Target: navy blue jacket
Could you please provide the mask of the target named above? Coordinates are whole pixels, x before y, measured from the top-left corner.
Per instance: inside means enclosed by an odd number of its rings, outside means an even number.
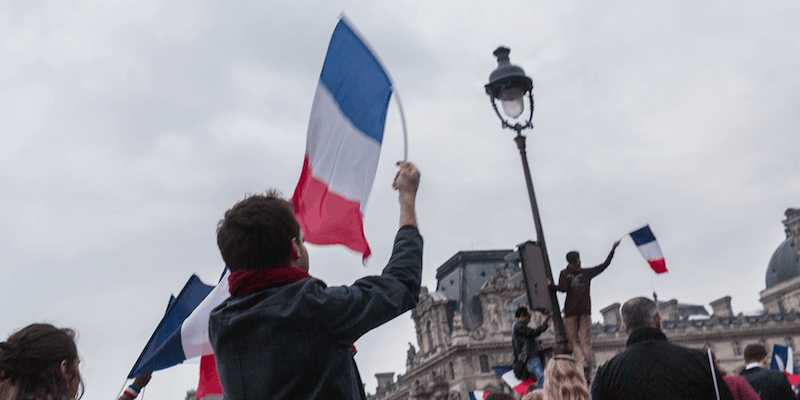
[[[778,371],[757,367],[741,371],[739,375],[745,378],[762,399],[789,400],[794,400],[795,398],[791,385],[785,373]]]
[[[210,313],[209,334],[226,400],[287,399],[366,399],[350,346],[365,333],[416,306],[420,292],[423,240],[416,228],[404,226],[396,235],[392,256],[380,276],[370,276],[358,280],[351,286],[328,287],[321,280],[310,278],[277,287],[272,287],[247,295],[226,300]]]
[[[715,388],[708,356],[701,351],[682,347],[669,343],[661,330],[654,328],[640,328],[633,331],[628,338],[626,349],[598,369],[592,392],[592,399],[597,400],[609,399],[622,400],[716,400]],[[719,372],[714,370],[721,400],[734,400],[733,395]]]

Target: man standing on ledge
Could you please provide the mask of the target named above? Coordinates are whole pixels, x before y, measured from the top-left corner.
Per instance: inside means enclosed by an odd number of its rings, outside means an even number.
[[[609,265],[620,242],[619,240],[614,243],[604,263],[592,268],[583,269],[578,251],[571,251],[566,256],[568,263],[567,267],[560,273],[558,286],[549,281],[550,286],[558,291],[567,293],[564,308],[564,321],[565,329],[577,360],[581,366],[588,382],[591,369],[592,353],[590,339],[591,317],[590,280],[603,272]]]
[[[209,332],[225,400],[284,399],[366,399],[353,355],[353,343],[365,333],[416,306],[420,291],[423,242],[417,228],[415,201],[420,175],[415,166],[407,162],[398,162],[399,169],[392,186],[399,192],[400,222],[391,257],[381,275],[362,278],[350,286],[330,287],[308,274],[309,262],[301,231],[290,204],[274,191],[246,198],[227,211],[217,230],[218,245],[227,267],[231,272],[228,280],[231,296],[210,313]]]

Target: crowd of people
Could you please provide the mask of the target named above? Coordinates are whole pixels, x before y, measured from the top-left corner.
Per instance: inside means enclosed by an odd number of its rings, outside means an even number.
[[[309,275],[309,260],[302,233],[291,204],[274,191],[247,197],[227,211],[217,229],[218,247],[228,269],[231,297],[210,313],[209,332],[225,399],[365,399],[366,395],[353,358],[353,343],[367,332],[416,306],[420,292],[423,240],[418,232],[415,205],[421,174],[411,162],[398,162],[399,169],[391,185],[399,193],[400,219],[391,257],[381,275],[362,278],[350,286],[330,287]],[[74,330],[44,324],[33,324],[14,333],[0,344],[0,400],[64,400],[82,398],[83,389]],[[121,396],[119,400],[133,400],[150,380],[150,373],[136,378]]]
[[[539,385],[531,385],[525,399],[572,400],[594,399],[599,400],[612,399],[635,400],[653,399],[764,400],[793,400],[797,398],[785,373],[769,369],[769,358],[765,347],[760,344],[751,344],[745,347],[743,369],[738,376],[726,375],[718,366],[715,355],[709,348],[704,351],[687,348],[670,343],[661,329],[661,318],[655,301],[642,297],[637,297],[626,302],[621,309],[622,329],[629,336],[624,350],[599,368],[591,387],[584,376],[580,362],[571,356],[555,355],[547,364],[541,378],[531,372],[539,381]],[[547,328],[541,326],[524,336],[516,332],[528,332],[515,326],[514,340],[532,341]],[[518,353],[524,359],[529,354]]]
[[[229,271],[230,297],[210,313],[209,334],[226,399],[367,399],[353,356],[353,343],[367,332],[416,306],[420,292],[423,242],[418,230],[415,203],[421,175],[413,164],[401,161],[392,185],[399,192],[400,220],[391,257],[381,275],[362,278],[350,286],[330,287],[310,276],[308,253],[291,204],[274,191],[246,198],[227,211],[217,230],[219,249]],[[588,332],[591,311],[589,281],[608,267],[620,241],[615,242],[605,261],[596,267],[583,269],[578,252],[567,254],[568,265],[551,289],[567,292],[565,311],[567,331],[576,356],[556,354],[545,365],[538,337],[548,328],[551,311],[536,328],[529,327],[531,312],[523,306],[516,310],[513,328],[514,371],[520,379],[532,377],[537,381],[524,399],[572,400],[589,399],[632,399],[785,400],[796,398],[785,374],[767,369],[768,353],[762,344],[747,345],[744,352],[745,364],[740,376],[727,376],[715,365],[713,352],[686,348],[670,343],[661,329],[661,319],[656,303],[642,296],[629,300],[621,307],[622,329],[628,336],[626,349],[600,367],[590,387],[588,370],[592,358]],[[84,389],[74,331],[45,324],[32,324],[14,333],[0,344],[0,400],[61,400],[82,398]],[[133,400],[150,380],[150,373],[136,378],[119,400]],[[514,399],[507,393],[492,393],[487,400]]]

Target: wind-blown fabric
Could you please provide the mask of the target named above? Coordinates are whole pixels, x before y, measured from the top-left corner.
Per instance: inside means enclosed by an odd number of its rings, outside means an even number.
[[[776,370],[790,374],[794,374],[793,351],[791,347],[783,346],[775,344],[773,348],[773,356],[771,366],[771,370]]]
[[[630,233],[630,235],[642,255],[647,261],[656,274],[661,274],[668,272],[665,263],[664,257],[658,243],[649,226],[649,224],[635,231]]]
[[[528,388],[534,383],[532,379],[527,379],[523,381],[517,379],[513,372],[512,366],[499,366],[497,367],[492,367],[513,390],[523,396],[527,393]]]
[[[344,17],[338,23],[331,39],[314,99],[307,134],[307,144],[302,173],[291,201],[307,242],[319,245],[341,244],[361,254],[364,261],[371,253],[363,229],[363,215],[376,173],[382,141],[388,103],[392,94],[392,82],[378,60]]]
[[[134,378],[143,374],[167,368],[179,364],[188,359],[212,353],[208,335],[208,321],[210,311],[224,300],[229,297],[227,276],[228,272],[226,269],[223,278],[216,287],[204,284],[196,275],[192,275],[178,296],[171,300],[167,311],[129,374],[128,378]]]
[[[486,398],[489,394],[489,392],[485,391],[470,391],[468,394],[470,400],[481,400]]]

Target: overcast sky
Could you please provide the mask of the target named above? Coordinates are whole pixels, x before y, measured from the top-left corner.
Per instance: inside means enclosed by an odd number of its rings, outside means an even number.
[[[511,47],[511,62],[523,67],[535,84],[535,129],[527,132],[529,158],[554,275],[565,266],[564,253],[577,248],[586,267],[601,263],[613,242],[648,222],[661,245],[670,273],[655,277],[629,238],[624,240],[611,267],[593,281],[594,321],[600,321],[599,308],[640,295],[703,305],[730,294],[735,313],[757,311],[769,257],[785,237],[781,220],[787,207],[800,207],[800,36],[797,29],[800,7],[796,1],[545,2],[421,1],[366,2],[151,0],[123,1],[0,1],[0,265],[3,271],[1,336],[42,320],[78,330],[87,400],[114,398],[170,299],[194,272],[208,284],[216,283],[224,266],[216,248],[215,226],[226,210],[246,194],[274,187],[291,196],[301,171],[309,113],[326,49],[340,12],[345,12],[383,59],[403,100],[409,131],[409,157],[423,173],[417,212],[425,243],[423,286],[435,288],[435,269],[460,250],[510,249],[536,236],[513,131],[502,129],[482,88],[497,63],[491,52],[499,45]],[[332,285],[348,284],[364,275],[379,273],[389,256],[398,218],[397,198],[389,186],[403,152],[400,116],[394,100],[389,107],[380,165],[365,217],[365,230],[374,255],[365,269],[358,255],[339,247],[311,247],[311,273]],[[376,372],[404,373],[407,342],[417,343],[409,312],[358,340],[356,359],[369,392],[374,392]],[[145,399],[183,399],[186,391],[197,386],[197,364],[156,372]]]

